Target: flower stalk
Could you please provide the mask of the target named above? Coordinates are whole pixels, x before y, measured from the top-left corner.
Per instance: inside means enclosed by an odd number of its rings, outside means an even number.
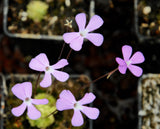
[[[103,75],[102,75],[96,79],[87,83],[87,84],[82,87],[85,88],[89,86],[90,86],[91,83],[94,83],[107,76],[107,79],[109,79],[111,75],[115,73],[118,69],[118,68],[115,69],[110,72]]]
[[[41,72],[39,72],[36,82],[34,90],[33,97],[33,99],[36,94],[36,92],[38,85],[38,83],[40,78]]]

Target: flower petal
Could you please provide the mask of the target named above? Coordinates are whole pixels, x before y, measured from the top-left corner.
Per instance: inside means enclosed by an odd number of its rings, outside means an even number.
[[[62,59],[60,60],[55,64],[51,66],[53,69],[57,69],[62,68],[67,65],[68,65],[68,61],[66,59]]]
[[[125,74],[127,69],[127,65],[120,65],[119,64],[118,69],[121,74]]]
[[[24,82],[20,84],[23,85],[24,89],[25,89],[25,93],[26,97],[27,97],[31,98],[32,94],[32,86],[31,82]]]
[[[13,86],[11,90],[16,97],[22,100],[25,100],[26,97],[29,97],[30,98],[32,94],[32,84],[29,82],[22,82],[24,83],[20,83]]]
[[[49,102],[48,99],[32,99],[32,103],[36,105],[45,104],[47,104]]]
[[[34,58],[37,59],[39,61],[41,61],[39,62],[46,66],[49,66],[49,61],[45,53],[40,53],[39,55]]]
[[[128,67],[128,68],[132,73],[134,75],[137,77],[140,77],[141,76],[143,72],[142,68],[141,68],[138,66],[137,66],[130,64]]]
[[[24,112],[26,108],[26,104],[24,102],[19,106],[14,108],[13,107],[11,111],[13,115],[18,117],[22,115]]]
[[[79,126],[83,125],[84,121],[81,113],[79,110],[74,110],[74,112],[71,122],[73,126]]]
[[[75,19],[77,24],[79,28],[79,32],[80,31],[85,29],[86,21],[86,17],[85,13],[80,13],[76,15]]]
[[[64,110],[73,109],[74,105],[75,101],[76,102],[75,98],[72,93],[68,90],[64,90],[60,93],[59,97],[61,97],[57,100],[56,105],[57,109],[61,111]]]
[[[70,74],[60,71],[54,70],[52,73],[53,76],[58,80],[62,82],[65,82],[67,79],[68,81],[69,75]]]
[[[127,61],[128,61],[131,56],[132,52],[132,47],[128,45],[124,45],[122,48],[122,52],[124,60]]]
[[[118,57],[116,57],[116,62],[120,65],[126,65],[125,61],[122,59]]]
[[[32,69],[38,71],[42,71],[40,72],[45,71],[45,66],[42,64],[37,60],[36,59],[32,59],[29,64],[29,67]]]
[[[96,108],[89,107],[85,106],[84,105],[81,111],[89,118],[92,119],[97,119],[99,115],[100,111]]]
[[[81,105],[89,104],[89,103],[93,102],[96,97],[93,93],[86,93],[82,99],[78,101]]]
[[[97,29],[101,26],[102,26],[103,22],[104,22],[102,18],[99,16],[98,15],[94,15],[90,20],[86,28],[89,32],[93,31]]]
[[[121,74],[125,74],[127,69],[127,65],[124,60],[118,57],[116,57],[116,62],[119,64],[118,69]]]
[[[24,88],[21,84],[17,84],[13,86],[11,90],[14,95],[18,98],[22,100],[25,100],[26,97]]]
[[[64,90],[60,93],[59,97],[61,98],[65,98],[67,101],[75,103],[76,102],[75,98],[72,93],[68,90]]]
[[[96,46],[101,46],[103,42],[104,38],[103,35],[102,35],[98,33],[88,33],[86,37],[86,38]]]
[[[50,86],[52,83],[51,74],[49,73],[45,73],[43,80],[40,82],[40,86],[45,88]]]
[[[64,33],[63,36],[64,41],[68,44],[72,42],[71,41],[81,36],[80,35],[78,32],[67,32],[69,33]]]
[[[137,52],[132,56],[130,60],[131,62],[131,64],[138,64],[144,62],[145,59],[143,54],[142,53],[138,51],[139,52]]]
[[[83,42],[83,40],[84,38],[80,36],[80,37],[77,38],[72,40],[70,44],[70,46],[73,50],[77,51],[81,50]]]
[[[73,109],[74,107],[74,103],[70,101],[67,100],[69,99],[61,98],[57,100],[56,105],[57,110],[61,111],[66,110]]]
[[[31,104],[32,105],[28,106],[28,110],[27,114],[29,118],[33,120],[38,119],[41,115],[40,111],[39,111]]]
[[[49,62],[47,57],[45,53],[42,53],[38,55],[30,61],[29,66],[31,69],[39,71],[45,71],[45,67],[48,66],[49,66]]]

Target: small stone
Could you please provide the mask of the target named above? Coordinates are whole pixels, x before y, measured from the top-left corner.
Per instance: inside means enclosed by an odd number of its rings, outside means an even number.
[[[147,112],[146,114],[146,111],[142,110],[140,110],[138,114],[140,116],[146,116]]]
[[[146,23],[142,23],[141,26],[144,28],[146,28],[150,26]]]
[[[69,0],[65,0],[65,4],[68,8],[71,4],[71,1]]]
[[[52,17],[49,21],[49,26],[55,24],[55,22],[59,19],[57,18],[59,17],[56,16]]]
[[[151,22],[150,25],[151,28],[155,27],[156,23],[155,25],[155,22]]]
[[[145,6],[143,9],[143,14],[148,15],[151,11],[151,7],[149,6]]]

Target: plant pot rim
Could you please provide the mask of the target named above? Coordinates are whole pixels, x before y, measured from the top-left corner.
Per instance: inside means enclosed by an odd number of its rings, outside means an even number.
[[[147,36],[140,34],[139,29],[139,25],[138,24],[139,20],[138,15],[138,2],[141,0],[134,0],[134,31],[140,43],[144,43],[145,41],[149,41],[151,43],[160,43],[160,38],[157,37]]]
[[[0,106],[2,106],[2,103],[5,108],[5,96],[9,95],[8,94],[6,83],[6,79],[9,79],[14,76],[14,77],[18,77],[19,76],[24,77],[30,75],[32,77],[36,77],[34,76],[38,77],[35,75],[39,75],[35,73],[33,74],[34,73],[28,74],[9,74],[5,75],[2,73],[0,73],[0,88],[2,88],[0,91],[1,97],[0,101],[1,105]],[[0,116],[2,113],[2,117],[0,117],[0,129],[4,129],[3,126],[4,128],[4,123],[3,125],[4,121],[3,116],[4,112],[4,108],[0,108],[0,114],[1,112]],[[82,75],[87,76],[89,80],[90,81],[91,81],[91,77],[90,79],[89,75],[81,74],[72,74],[71,73],[70,78],[76,78]],[[89,129],[93,129],[93,120],[89,119]],[[89,92],[93,92],[93,83],[90,84]],[[93,105],[93,103],[89,104],[90,107],[94,106]],[[45,76],[43,75],[45,74],[41,74],[41,77]]]
[[[7,22],[8,8],[9,0],[3,0],[3,5],[4,3],[3,10],[3,29],[5,34],[10,37],[15,38],[31,39],[39,39],[50,40],[63,41],[63,36],[61,35],[55,35],[49,36],[49,35],[33,34],[23,34],[23,35],[20,33],[14,33],[14,34],[9,32],[7,28]],[[95,13],[95,0],[90,0],[89,11],[89,17],[91,18]]]

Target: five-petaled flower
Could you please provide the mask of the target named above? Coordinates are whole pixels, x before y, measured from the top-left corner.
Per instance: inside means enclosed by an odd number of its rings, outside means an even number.
[[[13,107],[11,111],[13,115],[17,116],[17,117],[21,116],[24,112],[27,107],[27,114],[29,118],[34,120],[39,118],[41,115],[40,111],[39,111],[35,108],[33,104],[38,105],[43,104],[47,104],[48,102],[48,100],[46,99],[33,99],[31,98],[32,94],[32,84],[29,82],[22,82],[24,83],[20,83],[13,86],[11,90],[16,97],[23,101],[23,103],[19,106],[14,108]]]
[[[90,20],[88,24],[85,29],[86,21],[86,17],[85,13],[79,13],[81,14],[77,14],[75,18],[76,22],[77,23],[79,28],[79,32],[73,32],[65,33],[63,36],[64,41],[68,44],[69,44],[72,49],[76,51],[79,51],[82,47],[84,38],[88,39],[90,41],[96,46],[101,46],[103,42],[104,38],[102,37],[104,36],[98,33],[90,33],[90,32],[95,30],[99,28],[101,25],[102,27],[103,22],[102,18],[100,16],[96,15],[93,16]]]
[[[71,121],[73,126],[81,126],[84,122],[81,112],[83,112],[88,118],[93,119],[97,119],[97,118],[99,115],[99,110],[96,108],[84,106],[85,104],[89,104],[89,103],[93,102],[96,97],[95,96],[93,93],[86,93],[82,99],[78,101],[76,101],[76,100],[72,93],[68,90],[64,90],[60,93],[60,97],[57,101],[56,104],[57,110],[61,111],[66,110],[73,109],[74,111],[74,113]]]
[[[120,72],[120,73],[125,74],[127,69],[128,68],[132,73],[134,75],[137,77],[141,76],[143,72],[143,69],[138,66],[133,65],[136,64],[142,63],[146,60],[145,59],[142,53],[138,51],[139,52],[134,53],[132,57],[131,58],[132,51],[132,47],[128,45],[124,45],[122,48],[122,52],[124,60],[118,57],[117,56],[116,61],[119,64],[118,68]]]
[[[30,61],[29,66],[31,69],[36,70],[41,72],[44,71],[45,73],[43,80],[40,82],[40,86],[45,87],[47,87],[51,85],[52,83],[51,74],[58,80],[62,82],[66,81],[69,77],[69,74],[65,73],[66,72],[55,70],[58,69],[62,68],[67,65],[68,65],[68,61],[66,59],[62,59],[57,62],[56,64],[52,65],[50,65],[47,57],[45,53],[41,53],[38,55]]]

